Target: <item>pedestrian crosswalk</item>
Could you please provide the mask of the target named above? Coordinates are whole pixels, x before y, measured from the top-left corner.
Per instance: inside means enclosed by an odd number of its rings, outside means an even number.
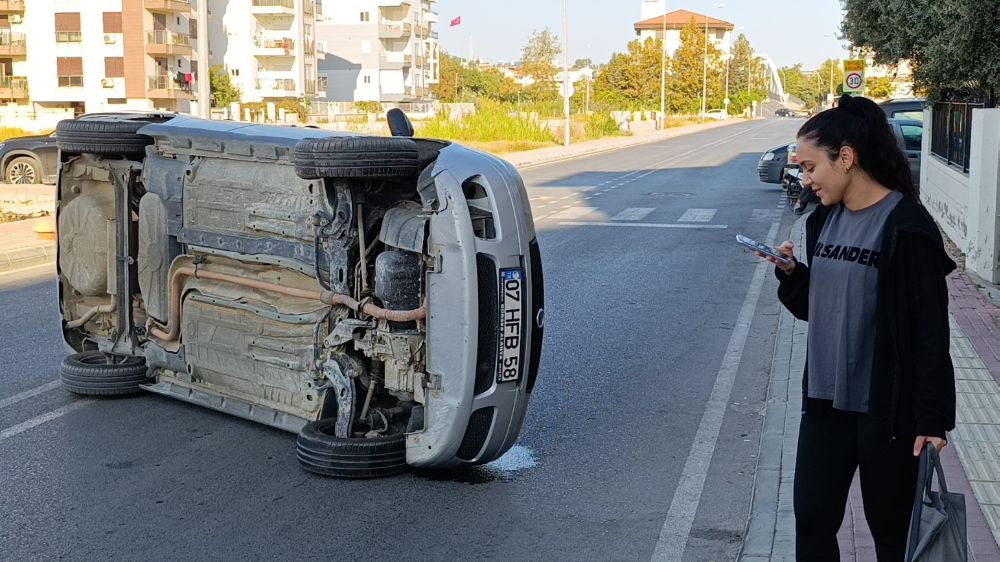
[[[716,209],[689,209],[677,220],[680,222],[710,222],[714,217],[717,211]]]
[[[655,208],[628,208],[612,217],[611,217],[610,221],[640,221],[652,212],[655,211]]]

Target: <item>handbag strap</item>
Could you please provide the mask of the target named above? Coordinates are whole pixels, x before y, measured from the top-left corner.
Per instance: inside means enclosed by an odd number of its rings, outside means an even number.
[[[932,491],[931,487],[934,474],[930,472],[931,467],[936,472],[940,489],[944,493],[949,493],[938,451],[932,443],[927,443],[921,456],[921,469],[919,474],[924,476],[925,489],[928,494]],[[928,470],[925,472],[922,467],[926,461]]]

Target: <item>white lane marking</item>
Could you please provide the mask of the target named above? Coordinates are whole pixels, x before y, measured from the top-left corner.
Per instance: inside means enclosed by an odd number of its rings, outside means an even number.
[[[562,221],[557,224],[564,226],[589,226],[612,227],[630,227],[653,228],[669,228],[692,229],[727,229],[728,225],[683,224],[669,223],[629,223],[621,222],[617,223],[607,222]]]
[[[11,427],[0,430],[0,441],[17,435],[38,426],[58,418],[68,413],[86,406],[95,401],[90,399],[78,399],[76,401]]]
[[[629,208],[608,219],[612,221],[637,221],[641,220],[655,210],[654,208]]]
[[[577,219],[598,210],[593,207],[570,207],[554,214],[553,217],[561,219]]]
[[[739,366],[766,275],[771,267],[769,262],[761,260],[757,265],[744,302],[741,309],[704,413],[696,433],[679,482],[663,525],[651,561],[677,561],[682,559],[701,497]],[[768,244],[773,244],[780,223],[773,222],[766,239]]]
[[[714,217],[717,211],[716,209],[688,209],[678,220],[678,222],[710,222]]]
[[[572,195],[568,195],[558,198],[560,200],[565,200],[570,198],[574,196]]]
[[[770,223],[776,221],[780,221],[782,213],[778,210],[766,209],[753,209],[750,221],[753,223]]]
[[[0,400],[0,409],[17,403],[32,397],[49,391],[59,387],[62,383],[58,380],[55,380],[38,387],[24,391],[7,398]]]

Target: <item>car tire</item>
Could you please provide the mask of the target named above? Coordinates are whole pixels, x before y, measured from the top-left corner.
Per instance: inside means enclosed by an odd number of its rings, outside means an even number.
[[[415,178],[420,170],[417,145],[412,139],[400,137],[347,137],[345,138],[325,138],[303,139],[296,144],[294,152],[295,171],[300,178],[307,179],[337,178],[348,179],[375,179],[390,180]]]
[[[60,372],[61,380],[64,388],[71,393],[84,396],[125,396],[140,392],[140,384],[147,382],[147,368],[143,357],[116,357],[119,362],[109,361],[108,356],[98,351],[87,351],[67,356],[62,362]]]
[[[58,122],[56,130],[57,147],[63,152],[78,153],[87,153],[101,155],[140,154],[145,153],[145,147],[154,143],[153,139],[149,136],[138,134],[137,131],[149,123],[144,121],[132,120],[110,120],[90,119],[88,120],[65,120]]]
[[[7,163],[4,172],[4,179],[6,183],[23,185],[30,184],[38,184],[42,183],[42,176],[40,166],[37,160],[29,156],[21,156],[14,158]]]
[[[397,426],[390,426],[391,434],[373,438],[344,438],[335,436],[336,417],[307,423],[300,432],[297,439],[297,457],[302,467],[310,472],[326,476],[355,479],[385,477],[400,474],[407,471],[409,467],[406,462],[406,444],[404,430]]]

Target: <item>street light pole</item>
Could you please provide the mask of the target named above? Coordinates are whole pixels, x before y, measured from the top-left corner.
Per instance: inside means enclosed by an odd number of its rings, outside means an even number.
[[[658,129],[662,130],[665,126],[665,93],[666,73],[665,69],[666,55],[666,0],[663,1],[663,14],[661,17],[662,26],[661,43],[661,72],[660,95],[660,111],[657,122]]]
[[[570,103],[569,90],[570,84],[568,64],[568,13],[567,0],[563,0],[563,9],[564,13],[563,24],[563,71],[564,117],[565,121],[564,130],[564,146],[570,147]]]
[[[703,86],[701,110],[701,117],[704,118],[706,113],[707,80],[707,56],[708,34],[708,16],[706,13],[705,18],[705,34],[704,45],[703,68]]]

